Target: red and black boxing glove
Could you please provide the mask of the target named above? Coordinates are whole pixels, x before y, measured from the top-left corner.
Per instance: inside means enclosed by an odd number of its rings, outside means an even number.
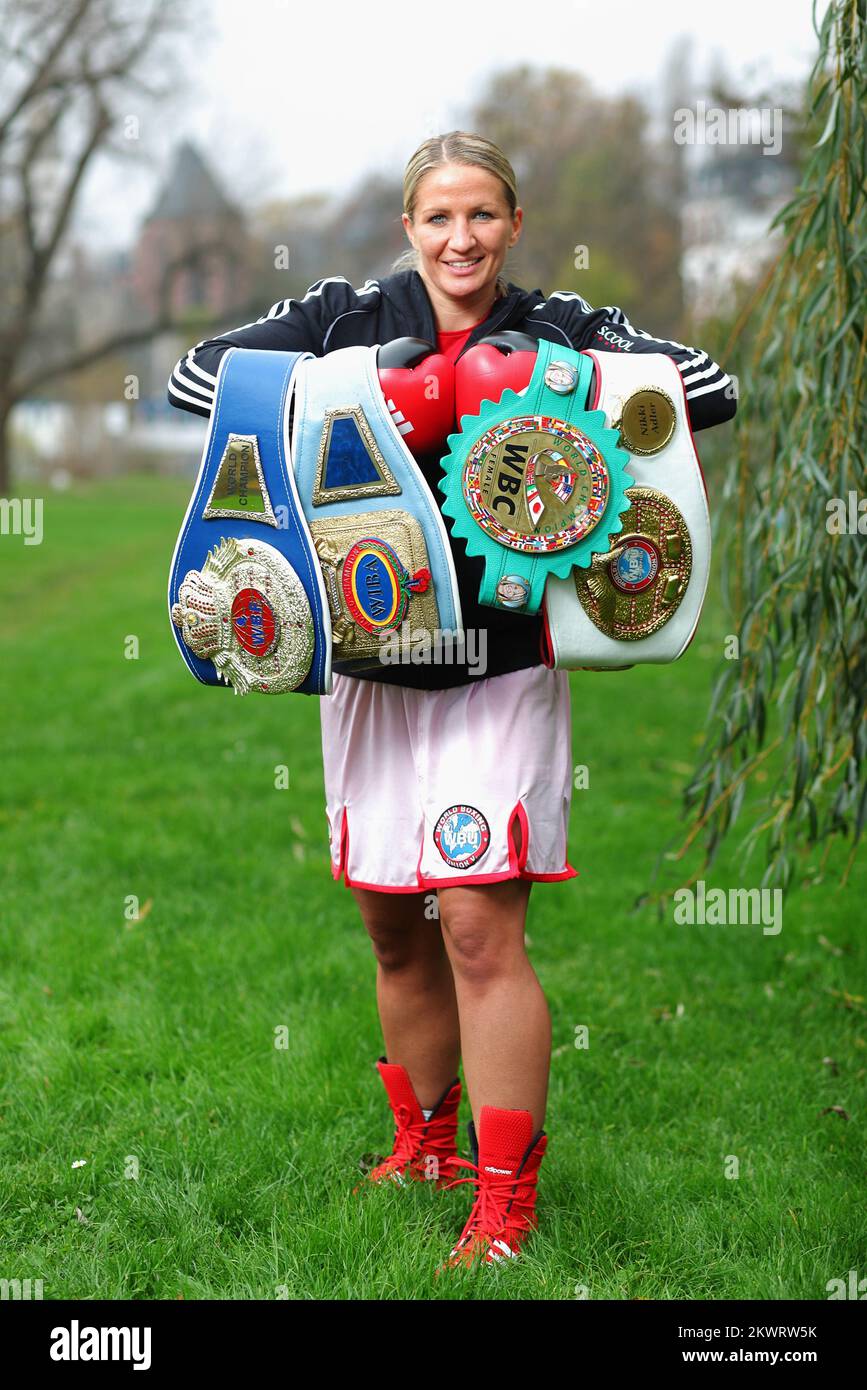
[[[458,428],[463,415],[477,415],[484,399],[498,403],[506,389],[523,390],[529,383],[536,363],[537,343],[529,334],[513,331],[505,331],[489,335],[467,350],[455,363],[455,412]]]
[[[413,337],[402,337],[380,347],[377,354],[377,367],[381,388],[393,420],[412,454],[417,458],[427,454],[441,454],[445,451],[447,436],[455,430],[455,368],[451,360],[441,354],[427,341]]]

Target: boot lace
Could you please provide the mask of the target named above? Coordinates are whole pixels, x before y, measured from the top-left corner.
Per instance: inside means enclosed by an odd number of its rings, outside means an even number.
[[[526,1200],[528,1189],[515,1174],[497,1174],[483,1171],[468,1159],[452,1158],[446,1164],[452,1168],[464,1167],[471,1170],[470,1176],[456,1179],[445,1185],[451,1187],[471,1182],[476,1188],[475,1200],[463,1232],[457,1244],[456,1250],[470,1243],[483,1243],[505,1236],[507,1224],[513,1228],[528,1229],[532,1223],[532,1204]]]
[[[440,1162],[446,1162],[451,1152],[448,1139],[437,1134],[433,1120],[412,1123],[410,1108],[400,1104],[395,1111],[396,1129],[392,1153],[369,1174],[372,1180],[400,1176],[405,1168],[410,1167],[419,1172],[423,1172],[422,1150],[425,1157],[432,1156]]]

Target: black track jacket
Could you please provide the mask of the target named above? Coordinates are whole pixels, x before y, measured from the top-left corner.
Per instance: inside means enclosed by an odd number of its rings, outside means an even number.
[[[316,281],[302,298],[278,301],[259,319],[188,349],[175,366],[167,387],[170,404],[208,418],[210,414],[218,364],[227,347],[310,352],[318,356],[346,346],[383,344],[401,336],[415,336],[437,345],[435,316],[424,282],[414,269],[369,280],[358,290],[340,275]],[[509,283],[509,293],[496,300],[487,319],[472,331],[460,355],[486,334],[508,328],[579,350],[589,348],[634,354],[663,352],[673,358],[682,376],[693,432],[733,418],[736,408],[732,381],[706,352],[673,341],[656,338],[633,326],[618,306],[593,309],[576,291],[557,291],[546,297],[540,289],[527,291]],[[486,667],[462,664],[386,664],[359,677],[418,688],[446,688],[540,664],[541,618],[479,606],[477,599],[483,564],[477,557],[467,556],[463,539],[452,538],[465,629],[486,630]],[[444,499],[436,484],[443,473],[438,455],[417,460],[439,507]],[[451,535],[452,519],[443,517]]]

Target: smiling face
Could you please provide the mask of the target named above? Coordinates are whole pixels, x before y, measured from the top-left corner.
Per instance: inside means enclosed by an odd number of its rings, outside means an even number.
[[[412,221],[404,213],[403,223],[412,244],[420,254],[419,270],[434,300],[470,304],[494,297],[494,287],[508,250],[518,241],[523,216],[521,207],[511,214],[503,182],[487,169],[459,164],[446,164],[428,172],[419,182]]]

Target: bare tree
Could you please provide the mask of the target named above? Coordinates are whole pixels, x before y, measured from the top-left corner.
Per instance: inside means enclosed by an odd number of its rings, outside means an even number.
[[[135,160],[140,142],[128,138],[132,111],[142,113],[163,106],[181,87],[172,60],[192,22],[190,10],[165,0],[0,0],[0,303],[0,496],[9,490],[8,421],[13,406],[47,380],[87,366],[117,350],[150,340],[156,334],[175,327],[170,310],[172,282],[182,267],[198,260],[213,245],[192,244],[165,269],[154,321],[125,327],[94,344],[62,341],[46,360],[35,352],[39,315],[56,260],[67,236],[86,172],[100,153]]]

